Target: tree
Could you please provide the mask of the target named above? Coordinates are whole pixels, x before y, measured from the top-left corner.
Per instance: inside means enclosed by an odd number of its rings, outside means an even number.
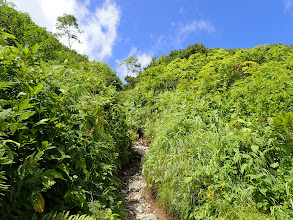
[[[76,17],[70,14],[65,14],[62,16],[60,16],[57,18],[56,29],[61,32],[57,33],[58,35],[63,37],[63,36],[67,37],[69,49],[71,50],[72,46],[73,43],[77,41],[79,43],[81,43],[76,34],[81,33],[80,29],[79,28],[78,21]]]
[[[123,60],[119,65],[119,66],[126,65],[127,69],[127,77],[131,71],[132,75],[136,75],[137,72],[141,71],[141,65],[138,60],[139,59],[132,57],[134,56],[130,56],[129,58]]]

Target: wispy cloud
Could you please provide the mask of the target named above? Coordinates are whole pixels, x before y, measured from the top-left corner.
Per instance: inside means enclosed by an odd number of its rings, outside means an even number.
[[[84,32],[79,37],[83,43],[81,44],[73,43],[73,49],[76,49],[78,52],[87,54],[91,60],[102,61],[112,55],[112,50],[117,38],[117,30],[120,20],[121,12],[114,0],[105,0],[100,6],[93,9],[91,7],[92,0],[86,0],[82,2],[77,0],[12,0],[16,5],[19,10],[26,12],[30,14],[34,22],[43,27],[46,27],[49,31],[56,32],[55,26],[58,15],[59,17],[66,13],[75,15],[79,21],[80,29]],[[66,43],[65,38],[60,41]]]
[[[172,32],[165,35],[161,35],[156,41],[152,49],[155,53],[163,48],[171,48],[176,49],[174,48],[180,49],[188,36],[189,36],[196,33],[198,34],[202,32],[206,32],[211,33],[216,32],[216,28],[215,27],[210,21],[206,20],[194,20],[188,23],[176,22],[172,22],[170,23],[172,30]]]
[[[152,51],[145,52],[139,51],[138,50],[136,47],[132,47],[127,57],[124,58],[120,60],[116,60],[117,66],[116,70],[117,74],[122,81],[124,82],[124,78],[128,75],[129,76],[136,76],[136,73],[131,73],[133,72],[128,73],[127,71],[127,67],[125,65],[119,66],[120,63],[125,59],[131,56],[132,56],[138,59],[138,61],[141,65],[141,68],[143,68],[147,67],[150,63],[152,59],[153,54]]]
[[[173,44],[174,42],[175,47],[180,47],[183,45],[182,44],[190,34],[205,32],[209,32],[210,33],[215,32],[215,28],[213,24],[210,21],[206,20],[193,20],[192,22],[186,23],[176,23],[175,28],[175,33],[172,38]]]
[[[293,5],[293,0],[283,0],[284,8],[285,11],[288,11],[290,8],[291,10],[291,8]]]
[[[292,6],[293,4],[293,0],[283,0],[284,5],[285,9],[285,10],[289,10]]]
[[[193,32],[205,31],[210,32],[214,32],[215,30],[215,28],[213,24],[206,20],[195,20],[190,23],[182,25],[184,24],[180,24],[179,26],[179,30],[178,34],[180,38],[181,37],[184,35],[186,35]]]

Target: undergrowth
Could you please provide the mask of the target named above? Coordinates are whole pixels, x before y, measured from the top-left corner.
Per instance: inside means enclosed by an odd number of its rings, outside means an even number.
[[[120,168],[128,162],[132,153],[131,147],[132,143],[128,135],[124,115],[117,92],[119,79],[106,64],[95,62],[85,62],[70,66],[67,58],[62,65],[56,65],[54,61],[45,63],[37,53],[39,45],[37,43],[30,47],[19,44],[15,36],[5,32],[1,32],[0,59],[0,171],[0,216],[4,219],[37,219],[44,218],[75,219],[113,219],[126,218],[124,207],[123,198],[119,195],[117,173]],[[15,46],[8,46],[7,39],[14,42]]]
[[[133,131],[143,128],[145,138],[151,142],[150,149],[146,156],[143,171],[149,187],[155,187],[157,191],[157,197],[162,204],[167,206],[170,212],[177,214],[183,219],[289,219],[293,217],[292,202],[293,184],[292,155],[293,93],[292,60],[293,52],[292,47],[285,46],[280,44],[259,46],[252,49],[240,49],[232,51],[217,49],[211,49],[206,53],[197,53],[192,55],[187,59],[176,58],[171,62],[165,63],[158,60],[156,64],[139,74],[134,89],[123,92],[127,97],[128,119]]]

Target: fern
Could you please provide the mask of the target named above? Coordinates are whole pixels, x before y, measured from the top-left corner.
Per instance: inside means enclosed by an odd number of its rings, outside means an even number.
[[[1,192],[7,191],[9,187],[9,186],[5,184],[7,182],[4,182],[8,179],[4,176],[5,172],[3,171],[1,171],[0,174],[0,196],[4,196],[5,195]]]
[[[65,213],[62,213],[52,212],[50,213],[49,213],[44,216],[43,216],[42,220],[96,220],[96,218],[94,218],[88,215],[82,214],[84,215],[70,215],[69,212]]]

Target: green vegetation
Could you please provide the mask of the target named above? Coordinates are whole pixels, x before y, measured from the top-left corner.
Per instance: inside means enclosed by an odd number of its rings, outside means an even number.
[[[152,63],[135,77],[128,76],[122,92],[122,83],[106,63],[89,62],[86,56],[81,55],[58,42],[55,35],[34,24],[28,14],[17,12],[0,1],[0,202],[0,217],[8,219],[127,219],[123,199],[119,192],[118,171],[132,159],[132,141],[143,135],[151,143],[150,150],[144,159],[144,175],[149,187],[156,191],[158,200],[181,219],[291,219],[293,215],[293,160],[292,156],[293,142],[293,47],[278,45],[264,45],[249,49],[209,49],[200,44],[194,44],[183,50],[175,51],[158,59],[153,58]],[[123,61],[129,71],[137,72],[140,66],[134,56]]]
[[[0,25],[5,28],[0,34],[0,210],[1,219],[126,219],[123,198],[119,195],[117,173],[121,167],[128,163],[132,153],[131,147],[132,143],[127,132],[127,128],[121,102],[118,97],[118,91],[122,89],[122,83],[116,75],[106,64],[97,62],[88,62],[86,58],[60,44],[54,37],[44,29],[37,26],[32,22],[27,14],[20,13],[6,6],[0,6]]]
[[[24,45],[29,45],[31,46],[38,42],[39,48],[37,52],[38,57],[42,58],[45,62],[50,60],[56,63],[61,64],[66,59],[70,57],[69,64],[73,64],[79,62],[88,61],[87,57],[79,54],[75,51],[68,48],[63,45],[56,39],[55,35],[49,32],[45,29],[36,25],[30,18],[29,14],[25,13],[21,13],[11,8],[4,4],[5,5],[0,6],[0,30],[11,34],[15,36],[20,44]],[[12,39],[7,40],[9,46],[16,46]]]
[[[138,75],[133,89],[123,92],[127,96],[128,120],[132,129],[132,137],[137,138],[136,130],[144,130],[144,137],[151,142],[150,149],[145,159],[144,172],[148,185],[157,191],[157,197],[162,204],[168,207],[170,212],[179,215],[181,219],[291,219],[293,215],[292,206],[293,183],[292,154],[293,112],[293,81],[292,68],[293,48],[281,44],[259,46],[252,49],[225,50],[221,49],[203,49],[193,54],[189,54],[187,59],[171,55],[159,59]],[[182,55],[187,51],[181,50]]]

